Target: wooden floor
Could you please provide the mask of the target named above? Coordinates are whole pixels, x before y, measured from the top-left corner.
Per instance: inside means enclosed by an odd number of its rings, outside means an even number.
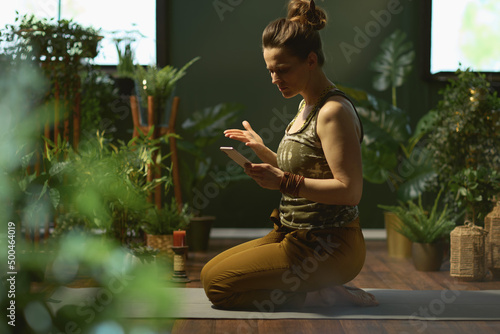
[[[452,333],[473,333],[477,334],[490,333],[500,333],[500,313],[498,321],[427,321],[393,320],[260,320],[223,320],[201,319],[179,319],[168,325],[171,334],[198,333],[202,334],[249,333],[347,333],[351,334],[358,333],[396,333],[400,334],[411,333],[437,333],[441,334]],[[385,241],[371,241],[367,240],[367,256],[365,266],[357,278],[349,283],[362,288],[382,288],[416,290],[438,290],[442,289],[457,290],[479,290],[500,289],[500,281],[489,278],[481,282],[460,282],[450,277],[449,272],[449,261],[445,260],[439,272],[420,272],[415,270],[410,259],[402,259],[390,258],[387,254]],[[212,239],[208,252],[190,252],[187,264],[187,273],[192,282],[184,285],[188,288],[201,287],[200,278],[200,270],[206,262],[220,252],[246,240],[236,239]]]

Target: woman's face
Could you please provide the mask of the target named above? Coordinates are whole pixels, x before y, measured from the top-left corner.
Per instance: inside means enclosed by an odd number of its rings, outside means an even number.
[[[277,85],[284,98],[289,98],[293,97],[304,91],[308,83],[310,74],[310,68],[308,60],[302,60],[295,56],[292,56],[285,48],[264,48],[263,54],[266,65],[271,75],[272,81],[273,84]]]

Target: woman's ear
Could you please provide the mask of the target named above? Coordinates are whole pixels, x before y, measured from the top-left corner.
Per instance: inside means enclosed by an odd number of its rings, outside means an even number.
[[[318,58],[317,54],[313,51],[311,51],[308,56],[307,60],[308,64],[311,69],[317,66],[318,64]]]

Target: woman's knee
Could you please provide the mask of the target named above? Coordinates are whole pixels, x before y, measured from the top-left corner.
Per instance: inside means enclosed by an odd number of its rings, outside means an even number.
[[[229,308],[233,307],[234,293],[233,289],[229,289],[223,284],[218,283],[213,280],[205,280],[204,285],[204,289],[207,297],[214,306],[220,308]]]
[[[210,283],[209,275],[211,267],[209,261],[202,269],[200,275],[200,282],[201,282],[203,287],[206,289],[205,286]]]

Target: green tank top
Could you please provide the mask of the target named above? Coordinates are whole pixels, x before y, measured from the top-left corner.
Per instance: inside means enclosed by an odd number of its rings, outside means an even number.
[[[349,100],[355,109],[354,105],[341,90],[335,89],[326,94],[310,115],[300,130],[294,133],[288,133],[293,121],[290,122],[280,143],[277,152],[277,160],[278,166],[281,170],[301,175],[307,178],[324,179],[332,179],[333,175],[328,164],[318,136],[316,130],[318,112],[329,97],[339,95]],[[280,218],[281,224],[294,229],[305,229],[339,227],[356,219],[359,215],[357,206],[331,205],[311,201],[305,198],[295,197],[283,194],[280,203]],[[299,112],[305,102],[303,100],[299,106]]]

